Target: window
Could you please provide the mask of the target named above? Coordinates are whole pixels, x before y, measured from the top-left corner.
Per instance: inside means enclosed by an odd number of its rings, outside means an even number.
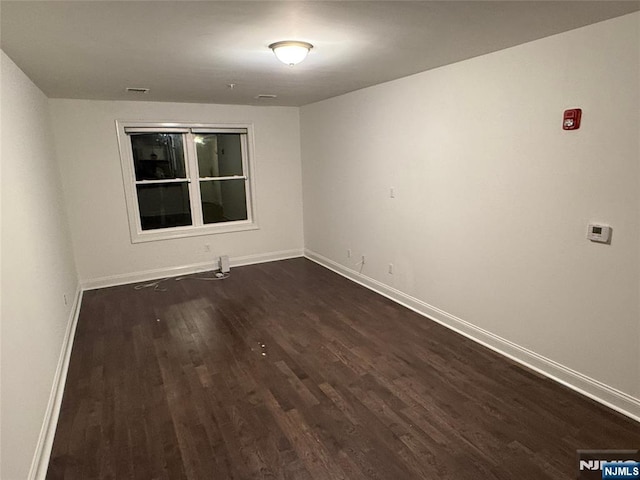
[[[257,228],[254,215],[251,173],[252,146],[252,134],[251,125],[220,125],[163,123],[117,122],[118,133],[128,215],[132,242],[139,242],[205,234],[232,232]]]

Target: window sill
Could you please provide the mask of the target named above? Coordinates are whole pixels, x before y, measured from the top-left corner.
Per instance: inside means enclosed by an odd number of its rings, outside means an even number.
[[[259,226],[253,222],[234,222],[228,224],[197,227],[190,226],[186,227],[180,227],[158,230],[153,230],[132,232],[131,239],[131,243],[140,243],[198,236],[240,232],[254,230],[258,230]]]

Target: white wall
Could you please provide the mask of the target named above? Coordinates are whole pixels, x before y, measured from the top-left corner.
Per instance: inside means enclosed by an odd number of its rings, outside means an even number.
[[[78,271],[82,281],[90,283],[98,279],[126,278],[130,274],[161,269],[168,269],[207,262],[224,253],[233,258],[291,251],[302,253],[303,244],[299,117],[298,108],[259,107],[167,103],[72,100],[50,100],[54,125],[54,136],[60,163]],[[214,123],[253,122],[255,136],[256,200],[259,230],[131,244],[115,125],[115,120],[172,121]],[[205,244],[210,244],[211,252],[205,252]]]
[[[27,478],[47,411],[48,404],[72,311],[72,305],[79,289],[56,162],[54,157],[47,98],[5,54],[1,52],[1,133],[2,175],[1,179],[2,233],[1,378],[1,454],[0,479],[22,479]],[[66,306],[62,295],[68,298]]]
[[[311,105],[301,108],[305,242],[308,250],[356,271],[361,254],[367,254],[363,274],[605,384],[640,399],[639,168],[639,36],[640,14],[636,13]],[[612,245],[591,244],[585,237],[588,221],[608,222],[614,229]],[[583,108],[582,129],[566,133],[561,128],[562,112],[569,108]],[[396,188],[396,199],[389,198],[389,187]],[[393,275],[386,273],[390,262],[396,267]],[[350,247],[354,257],[345,258]]]

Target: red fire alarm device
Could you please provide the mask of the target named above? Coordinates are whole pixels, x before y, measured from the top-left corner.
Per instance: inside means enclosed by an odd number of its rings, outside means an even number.
[[[563,121],[563,130],[574,130],[580,128],[581,114],[583,110],[579,109],[564,110]]]

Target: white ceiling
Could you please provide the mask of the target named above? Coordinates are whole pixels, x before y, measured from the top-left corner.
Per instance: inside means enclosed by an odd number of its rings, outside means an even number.
[[[140,100],[208,103],[300,106],[376,84],[473,57],[639,10],[640,1],[311,1],[4,1],[0,3],[1,47],[49,97],[118,100]],[[315,46],[304,63],[289,68],[278,62],[267,46],[273,42],[286,39],[305,40]],[[149,94],[125,93],[125,87],[149,87]],[[277,99],[261,100],[254,98],[260,94],[277,94]]]

